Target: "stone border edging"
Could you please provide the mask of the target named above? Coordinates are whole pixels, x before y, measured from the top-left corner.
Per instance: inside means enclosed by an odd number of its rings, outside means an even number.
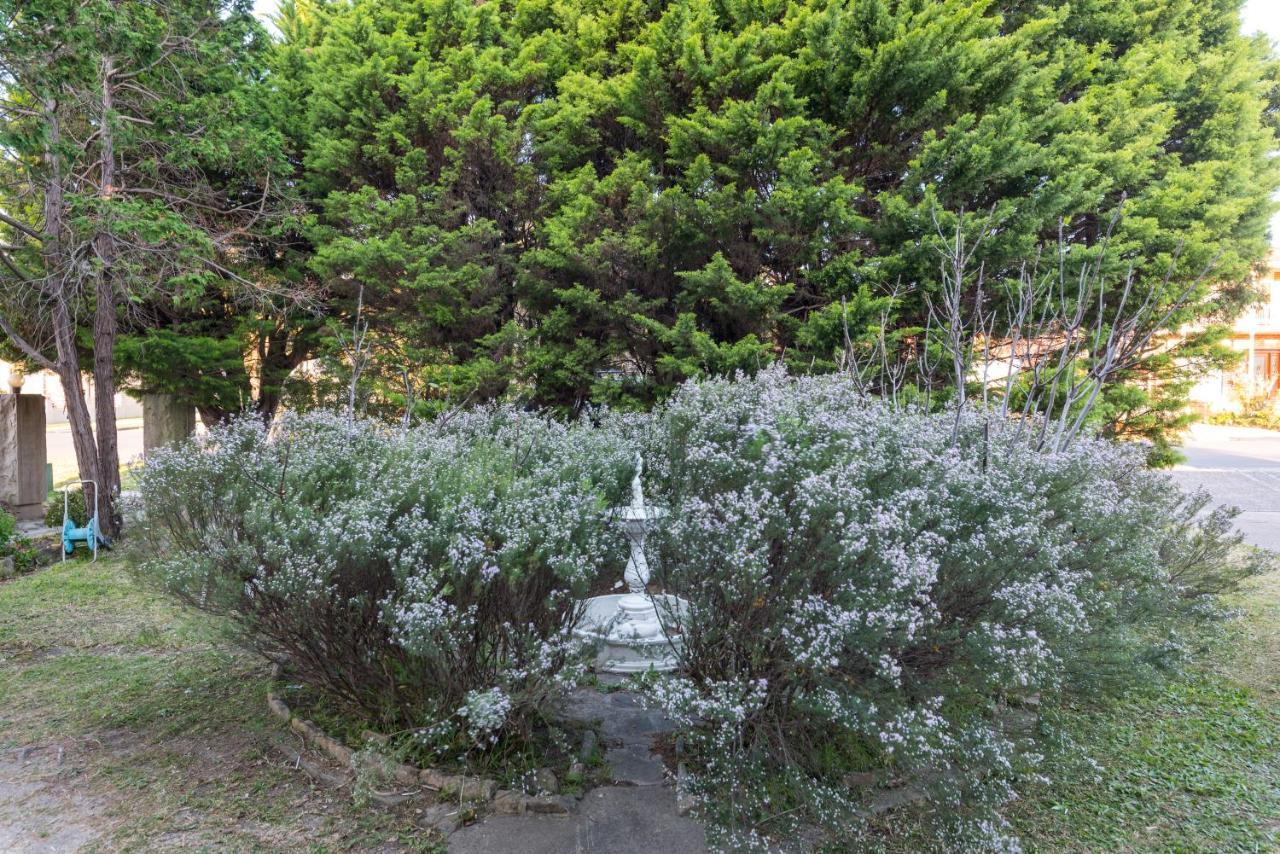
[[[452,774],[433,769],[386,761],[382,768],[392,780],[403,786],[417,786],[443,796],[486,806],[495,813],[513,815],[536,814],[566,814],[576,810],[576,801],[573,797],[554,795],[529,795],[515,790],[499,789],[496,781],[484,777]],[[361,769],[359,754],[344,743],[326,733],[313,722],[294,713],[275,691],[274,685],[279,677],[279,666],[274,664],[271,675],[272,685],[267,694],[267,707],[272,716],[284,722],[306,743],[326,754],[337,763],[358,773]],[[371,798],[387,807],[403,803],[410,797],[374,793]]]

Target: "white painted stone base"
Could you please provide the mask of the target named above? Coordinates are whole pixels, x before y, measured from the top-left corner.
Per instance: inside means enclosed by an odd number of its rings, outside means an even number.
[[[619,613],[619,603],[629,594],[614,594],[586,599],[586,610],[575,632],[577,636],[599,645],[595,666],[598,671],[612,673],[639,673],[651,669],[661,672],[669,672],[678,668],[678,653],[681,647],[680,636],[664,637],[636,641],[618,639],[616,630]],[[670,594],[660,594],[653,597],[654,604],[666,625],[672,624],[674,615],[685,611],[688,603]]]

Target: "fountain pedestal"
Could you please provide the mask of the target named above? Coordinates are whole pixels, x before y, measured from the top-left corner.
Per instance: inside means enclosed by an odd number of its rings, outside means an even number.
[[[598,670],[614,673],[636,673],[651,669],[664,672],[677,668],[678,637],[669,637],[663,626],[672,626],[683,612],[684,602],[677,597],[665,594],[651,595],[647,590],[651,572],[643,548],[650,523],[666,514],[664,510],[645,505],[641,483],[642,461],[637,454],[635,475],[632,482],[632,500],[630,505],[615,509],[614,516],[626,533],[630,546],[630,556],[623,574],[629,593],[594,597],[587,600],[584,614],[575,632],[581,637],[600,644],[596,664]]]

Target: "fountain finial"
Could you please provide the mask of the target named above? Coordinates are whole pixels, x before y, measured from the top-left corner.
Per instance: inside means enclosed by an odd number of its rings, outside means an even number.
[[[642,475],[644,466],[641,454],[637,452],[635,458],[635,472],[631,484],[631,489],[632,495],[631,506],[638,509],[645,507],[644,500],[642,482]]]

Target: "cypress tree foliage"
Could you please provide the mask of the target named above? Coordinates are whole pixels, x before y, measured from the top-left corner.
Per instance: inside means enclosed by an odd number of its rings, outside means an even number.
[[[248,91],[268,40],[243,0],[188,0],[164,3],[10,1],[0,6],[0,134],[6,154],[0,190],[0,324],[10,348],[33,363],[58,373],[65,393],[80,476],[96,480],[102,492],[104,530],[114,534],[121,520],[113,508],[120,484],[114,405],[117,343],[146,303],[194,304],[228,281],[239,281],[227,255],[264,209],[279,152],[279,136],[259,119]],[[81,373],[92,370],[95,392],[91,417]]]
[[[240,279],[224,278],[187,300],[147,299],[133,308],[133,319],[116,352],[117,369],[140,390],[168,393],[195,406],[208,427],[248,410],[269,423],[288,394],[304,384],[289,382],[291,372],[322,349],[326,293],[307,266],[314,250],[301,231],[303,206],[297,188],[306,141],[305,104],[308,95],[305,59],[310,31],[308,8],[285,3],[273,23],[286,37],[284,45],[270,43],[257,20],[246,18],[254,39],[246,44],[235,96],[252,123],[245,135],[271,134],[270,189],[263,196],[252,228],[232,234],[224,261]],[[207,176],[229,193],[243,175],[235,170]]]
[[[407,362],[463,396],[513,395],[568,410],[591,400],[645,406],[686,376],[754,368],[782,356],[798,369],[834,370],[849,342],[908,340],[925,325],[938,280],[940,234],[981,226],[987,233],[977,258],[992,298],[1058,232],[1087,259],[1123,200],[1125,215],[1110,238],[1108,263],[1119,273],[1133,265],[1139,296],[1161,287],[1172,267],[1171,293],[1213,269],[1168,322],[1171,329],[1196,320],[1206,329],[1185,343],[1198,366],[1222,359],[1218,325],[1248,301],[1251,268],[1265,252],[1271,200],[1280,172],[1267,155],[1275,146],[1280,73],[1266,42],[1239,36],[1239,0],[1083,3],[976,0],[678,0],[669,3],[530,0],[360,0],[315,9],[304,73],[307,89],[306,190],[314,200],[314,270],[339,289],[364,285],[371,327]],[[1113,427],[1157,436],[1179,417],[1179,383],[1183,364],[1163,341],[1159,359],[1129,372],[1125,390],[1107,394]]]

